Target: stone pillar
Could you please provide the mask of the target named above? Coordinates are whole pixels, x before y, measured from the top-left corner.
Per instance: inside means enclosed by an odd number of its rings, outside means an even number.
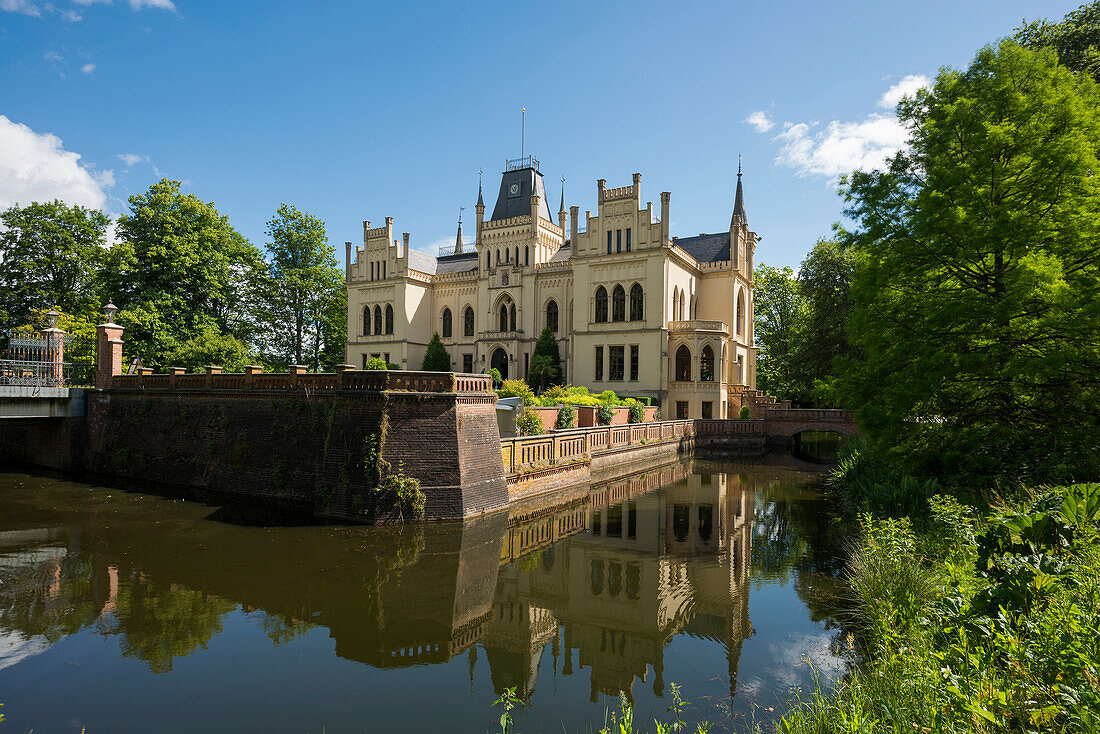
[[[44,376],[49,386],[60,387],[64,386],[63,364],[64,360],[64,332],[56,327],[57,320],[59,315],[57,311],[51,308],[47,315],[49,327],[40,332],[46,344],[44,360],[47,364]]]
[[[172,367],[168,368],[167,372],[170,377],[170,384],[172,388],[176,388],[178,385],[178,376],[185,374],[186,370],[182,367]]]
[[[291,387],[297,389],[299,382],[299,376],[305,373],[306,367],[303,365],[288,365],[287,372],[290,377],[290,381]]]
[[[213,388],[213,375],[222,374],[222,366],[208,366],[205,368],[206,374],[205,386],[208,390]]]
[[[263,369],[262,366],[254,365],[248,365],[243,368],[243,371],[246,377],[246,383],[249,389],[254,388],[255,384],[254,376],[262,373]]]
[[[96,331],[96,363],[95,386],[100,389],[105,389],[110,387],[114,375],[122,374],[122,338],[123,328],[112,321],[117,310],[113,303],[109,303],[104,309],[106,322],[97,326]]]
[[[661,244],[662,248],[668,242],[669,234],[669,228],[670,192],[661,192]]]

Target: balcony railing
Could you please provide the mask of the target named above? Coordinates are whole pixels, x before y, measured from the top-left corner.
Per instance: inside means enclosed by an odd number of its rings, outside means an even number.
[[[506,172],[511,171],[529,168],[539,171],[539,161],[533,156],[526,156],[519,158],[506,160]]]
[[[52,362],[17,360],[0,360],[0,386],[44,388],[45,387],[61,387],[88,386],[92,384],[94,379],[94,369],[92,365],[67,362]]]
[[[718,321],[696,320],[685,320],[683,321],[670,321],[668,325],[668,330],[680,332],[685,331],[716,331],[728,334],[729,332],[728,326],[724,322]]]

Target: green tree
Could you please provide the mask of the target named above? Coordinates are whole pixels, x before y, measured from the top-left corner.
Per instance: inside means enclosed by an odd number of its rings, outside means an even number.
[[[555,384],[561,373],[561,361],[559,347],[555,333],[547,326],[542,331],[536,342],[528,369],[526,379],[531,388],[543,392],[548,384]]]
[[[96,291],[96,273],[104,253],[105,235],[110,219],[100,211],[77,206],[69,206],[56,199],[48,203],[32,203],[22,207],[14,206],[0,214],[0,328],[13,328],[22,324],[33,310],[47,310],[52,307],[69,314],[84,316],[98,309],[98,295]]]
[[[846,361],[839,386],[847,401],[859,408],[859,421],[877,447],[896,451],[923,471],[986,480],[1000,476],[1012,481],[1095,473],[1100,422],[1100,179],[1095,174],[1100,168],[1100,94],[1093,80],[1060,67],[1053,51],[1031,51],[1007,41],[981,50],[966,71],[942,70],[933,88],[899,104],[900,119],[911,129],[910,151],[897,155],[886,172],[854,172],[845,187],[848,214],[858,225],[848,238],[856,257],[851,334],[866,358]]]
[[[283,203],[269,222],[267,230],[271,260],[266,302],[268,318],[269,359],[276,364],[304,364],[316,371],[324,364],[332,365],[343,361],[347,319],[345,279],[338,267],[333,246],[329,243],[323,222],[313,215],[299,211],[296,207]]]
[[[120,307],[118,321],[126,327],[126,352],[150,366],[169,366],[168,361],[188,341],[212,329],[246,343],[254,332],[256,277],[264,268],[262,256],[212,204],[180,191],[180,182],[164,179],[152,185],[146,193],[129,197],[130,211],[119,218],[117,230],[120,241],[108,251],[104,293]]]
[[[1061,22],[1053,23],[1043,20],[1026,23],[1016,30],[1015,38],[1020,44],[1032,49],[1051,48],[1056,52],[1061,63],[1073,70],[1091,75],[1095,80],[1100,81],[1100,2],[1093,1],[1068,14]]]
[[[757,385],[759,389],[780,399],[796,399],[803,391],[804,384],[799,363],[798,347],[805,317],[805,305],[801,296],[798,281],[791,267],[778,268],[759,263],[754,272],[755,342],[758,348]]]
[[[837,358],[854,357],[854,349],[846,330],[852,309],[850,288],[854,269],[854,259],[852,253],[833,240],[819,240],[801,264],[798,275],[798,285],[804,307],[796,350],[800,379],[800,402],[804,404],[819,402],[814,395],[814,384],[829,382],[836,374],[835,365]]]
[[[438,334],[434,332],[432,337],[428,344],[422,366],[422,370],[427,371],[450,371],[451,367],[450,362],[450,358]]]

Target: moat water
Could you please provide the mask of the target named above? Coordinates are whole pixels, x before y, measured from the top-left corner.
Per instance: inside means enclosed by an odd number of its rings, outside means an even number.
[[[829,533],[814,475],[776,466],[684,461],[590,488],[554,512],[527,510],[524,518],[499,515],[464,524],[393,527],[293,526],[285,518],[23,474],[0,474],[0,698],[6,731],[63,732],[483,732],[495,728],[501,711],[490,704],[509,686],[527,702],[516,714],[518,732],[595,732],[624,693],[636,703],[636,721],[666,716],[673,682],[681,687],[690,721],[714,721],[714,731],[743,729],[778,717],[796,689],[836,678],[848,665],[832,607],[840,555]]]

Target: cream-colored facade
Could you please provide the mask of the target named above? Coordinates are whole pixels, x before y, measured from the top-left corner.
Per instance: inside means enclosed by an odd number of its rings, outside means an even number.
[[[620,395],[654,397],[667,417],[726,418],[729,388],[740,385],[755,387],[755,348],[753,344],[752,264],[757,237],[747,226],[740,171],[729,231],[678,238],[669,234],[670,193],[661,193],[659,218],[651,201],[642,204],[640,174],[634,173],[631,185],[608,189],[603,178],[597,182],[597,212],[586,211],[582,220],[577,205],[565,212],[564,195],[555,221],[551,214],[537,160],[530,157],[507,162],[495,207],[489,219],[479,186],[475,242],[464,243],[460,223],[455,247],[433,257],[410,248],[409,233],[396,240],[391,216],[377,229],[364,222],[363,247],[347,246],[348,328],[347,362],[360,366],[375,355],[406,369],[419,369],[432,333],[440,333],[455,372],[485,372],[495,366],[505,378],[525,378],[539,333],[548,325],[558,336],[565,381],[598,392],[611,389]]]

